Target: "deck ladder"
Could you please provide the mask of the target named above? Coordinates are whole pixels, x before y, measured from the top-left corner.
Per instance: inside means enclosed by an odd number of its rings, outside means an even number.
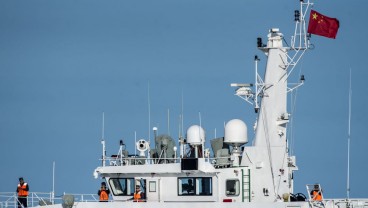
[[[245,169],[241,169],[242,173],[242,202],[251,202],[251,195],[250,178],[250,169],[244,170]]]

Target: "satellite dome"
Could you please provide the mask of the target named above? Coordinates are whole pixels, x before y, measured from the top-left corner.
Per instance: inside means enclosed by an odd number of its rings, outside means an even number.
[[[225,135],[224,142],[229,144],[236,145],[242,145],[247,143],[248,142],[247,133],[247,127],[245,123],[242,120],[238,119],[234,119],[227,122],[227,124],[225,126]]]
[[[203,143],[201,142],[205,142],[205,132],[203,128],[197,125],[192,125],[194,126],[189,127],[187,131],[187,143],[189,143],[193,145],[199,145]]]

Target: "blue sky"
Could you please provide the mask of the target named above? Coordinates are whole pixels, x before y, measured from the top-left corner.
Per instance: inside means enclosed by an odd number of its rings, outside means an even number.
[[[214,137],[215,128],[218,136],[223,135],[223,123],[238,117],[247,123],[249,139],[253,137],[252,127],[256,116],[251,106],[235,96],[230,82],[254,83],[254,54],[261,58],[260,69],[264,69],[266,57],[256,47],[256,38],[260,36],[265,39],[269,28],[277,26],[289,41],[294,29],[294,10],[299,8],[299,1],[235,0],[201,0],[175,1],[171,0],[139,1],[65,0],[61,1],[35,0],[27,1],[0,1],[0,161],[1,166],[0,192],[15,191],[18,177],[23,176],[30,185],[32,191],[47,192],[52,190],[52,162],[56,163],[55,185],[57,194],[68,193],[96,193],[100,182],[92,177],[93,170],[100,164],[102,112],[105,112],[105,135],[108,156],[117,153],[120,138],[124,140],[129,151],[133,153],[134,131],[139,138],[148,139],[148,85],[150,89],[151,127],[157,126],[160,133],[170,133],[174,138],[178,137],[178,122],[183,102],[185,130],[191,125],[199,123],[199,111],[208,140]],[[365,83],[368,76],[365,51],[368,45],[365,37],[367,33],[368,3],[362,0],[348,2],[339,0],[334,2],[316,1],[313,9],[327,16],[339,18],[341,26],[336,40],[315,36],[311,40],[316,48],[307,52],[294,73],[305,75],[306,81],[303,87],[299,88],[293,126],[294,141],[292,146],[300,169],[295,175],[295,192],[305,192],[305,184],[321,182],[326,197],[346,197],[349,68],[352,69],[351,172],[351,197],[366,197],[368,163],[367,116],[367,87]],[[167,110],[170,109],[170,130],[167,121]]]

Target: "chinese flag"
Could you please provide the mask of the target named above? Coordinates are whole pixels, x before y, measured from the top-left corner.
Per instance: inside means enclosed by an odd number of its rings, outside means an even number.
[[[339,23],[338,19],[325,16],[313,10],[311,10],[310,14],[310,18],[308,28],[308,33],[309,33],[326,37],[335,39],[339,28]]]

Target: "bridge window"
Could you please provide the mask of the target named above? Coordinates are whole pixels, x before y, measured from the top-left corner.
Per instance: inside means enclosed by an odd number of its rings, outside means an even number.
[[[210,177],[181,177],[183,178],[178,178],[178,194],[179,196],[192,195],[212,195],[212,178]]]
[[[235,179],[231,179],[233,180],[227,180],[226,183],[226,195],[229,196],[238,196],[240,192],[240,184],[239,180]]]
[[[112,192],[115,196],[133,196],[135,190],[134,183],[134,178],[112,178],[108,180],[110,181],[109,182]]]

